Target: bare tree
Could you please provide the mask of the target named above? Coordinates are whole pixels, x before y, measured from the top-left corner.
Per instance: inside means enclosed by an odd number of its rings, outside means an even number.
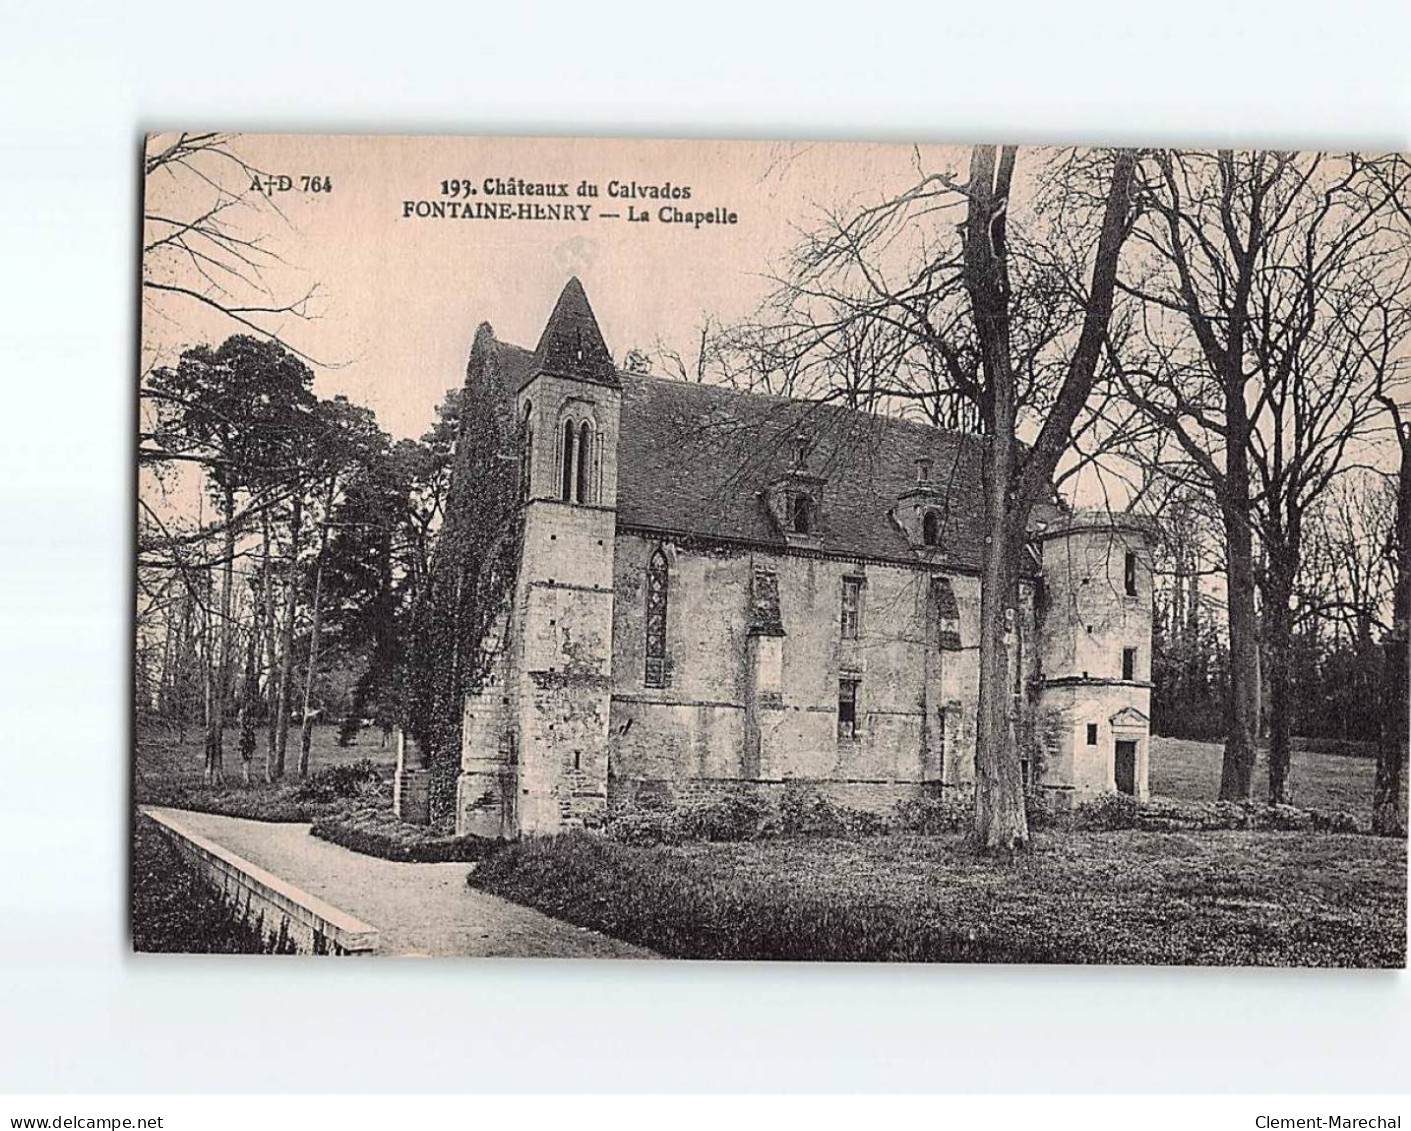
[[[808,395],[875,411],[920,412],[931,421],[974,421],[984,440],[985,541],[982,570],[979,707],[976,752],[975,842],[980,851],[1009,853],[1028,844],[1021,766],[1011,719],[1008,626],[1016,609],[1032,508],[1053,498],[1059,464],[1074,448],[1075,426],[1092,400],[1109,334],[1118,259],[1127,230],[1135,155],[1124,151],[1104,155],[1106,187],[1093,203],[1065,199],[1075,215],[1071,231],[1083,235],[1065,246],[1013,228],[1010,207],[1017,156],[1015,148],[975,147],[967,179],[919,167],[912,188],[856,211],[827,213],[821,228],[807,235],[773,304],[769,345],[789,362],[793,395]],[[1043,172],[1060,181],[1061,154]],[[1034,438],[1027,446],[1018,440],[1021,427]]]
[[[1375,409],[1375,372],[1360,344],[1376,326],[1378,304],[1406,287],[1406,264],[1388,235],[1390,190],[1355,159],[1313,154],[1160,151],[1149,152],[1141,162],[1132,262],[1122,287],[1141,302],[1145,349],[1122,357],[1125,390],[1180,444],[1187,465],[1201,476],[1219,504],[1224,535],[1232,703],[1219,794],[1240,800],[1252,795],[1260,693],[1258,590],[1264,595],[1263,642],[1269,658],[1271,697],[1270,800],[1290,800],[1292,607],[1307,517],[1347,463],[1348,450],[1367,434]]]

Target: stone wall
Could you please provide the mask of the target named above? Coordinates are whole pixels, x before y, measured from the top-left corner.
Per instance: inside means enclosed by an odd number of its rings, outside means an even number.
[[[158,825],[179,854],[201,874],[236,912],[244,915],[252,922],[260,921],[265,934],[276,933],[282,928],[299,953],[343,955],[376,953],[379,943],[379,931],[366,923],[291,884],[186,827],[178,815],[158,808],[144,806],[141,811]]]
[[[802,554],[776,554],[744,547],[684,547],[643,534],[621,533],[615,552],[610,772],[618,782],[668,783],[671,794],[690,788],[689,781],[775,783],[796,780],[833,785],[865,801],[865,795],[886,792],[889,802],[934,784],[962,785],[973,781],[974,716],[978,693],[979,579],[964,575],[950,576],[959,611],[960,650],[942,651],[931,596],[931,570]],[[670,678],[665,688],[646,683],[645,581],[652,552],[660,545],[669,561],[667,636]],[[775,577],[783,637],[751,636],[753,580],[760,571]],[[841,602],[844,577],[861,581],[861,625],[857,640],[841,638]],[[844,678],[857,679],[857,735],[839,736],[839,682]],[[1033,673],[1036,656],[1025,655],[1026,672]]]

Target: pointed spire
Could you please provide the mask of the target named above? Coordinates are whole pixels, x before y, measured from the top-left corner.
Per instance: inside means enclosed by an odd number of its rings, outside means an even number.
[[[615,386],[619,384],[616,369],[580,281],[575,275],[566,284],[545,327],[535,351],[532,373],[545,373]]]

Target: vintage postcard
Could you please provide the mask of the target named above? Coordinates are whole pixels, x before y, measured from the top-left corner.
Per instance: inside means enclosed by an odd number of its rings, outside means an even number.
[[[137,377],[132,934],[137,951],[1396,967],[1406,965],[1408,633],[1411,580],[1411,161],[1393,154],[489,137],[271,136],[186,131],[147,137],[143,154],[140,371]]]

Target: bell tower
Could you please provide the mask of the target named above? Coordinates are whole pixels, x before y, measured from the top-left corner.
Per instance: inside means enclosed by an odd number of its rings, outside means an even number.
[[[575,276],[564,286],[514,398],[525,442],[521,468],[524,515],[522,555],[506,641],[505,678],[498,706],[503,723],[496,753],[512,789],[511,813],[480,820],[464,796],[478,790],[477,768],[492,751],[471,749],[472,735],[481,732],[468,701],[463,758],[461,820],[462,831],[477,832],[483,823],[490,835],[555,832],[582,825],[606,808],[608,729],[611,689],[614,549],[617,485],[617,448],[621,395],[619,377],[581,284]],[[488,748],[488,734],[478,744]]]

